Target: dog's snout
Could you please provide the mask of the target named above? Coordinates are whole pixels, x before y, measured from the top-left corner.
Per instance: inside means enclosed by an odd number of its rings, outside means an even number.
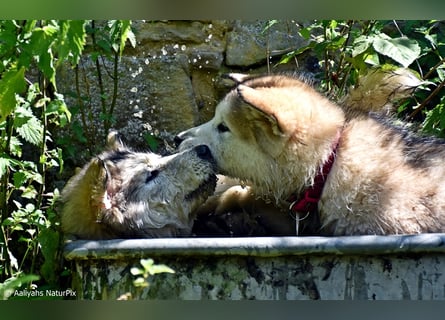
[[[194,148],[199,158],[203,159],[204,160],[210,160],[212,159],[212,155],[210,150],[208,146],[204,145],[199,145]]]
[[[179,146],[184,140],[182,133],[182,132],[180,133],[174,137],[174,142],[176,146],[176,147],[180,147]]]

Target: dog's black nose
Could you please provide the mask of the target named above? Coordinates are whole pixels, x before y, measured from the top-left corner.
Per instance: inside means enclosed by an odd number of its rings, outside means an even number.
[[[212,155],[210,150],[208,146],[204,145],[199,145],[195,147],[194,148],[199,158],[203,159],[204,160],[210,160],[212,159]]]
[[[182,142],[185,139],[181,138],[180,134],[176,135],[174,138],[174,142],[177,148],[178,146],[179,148],[179,146]]]

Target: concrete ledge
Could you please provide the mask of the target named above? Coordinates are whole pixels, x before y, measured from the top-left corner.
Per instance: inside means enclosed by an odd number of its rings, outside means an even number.
[[[335,237],[276,237],[234,238],[185,238],[163,239],[144,239],[93,241],[80,240],[67,243],[65,249],[65,257],[68,260],[103,259],[141,258],[150,255],[234,255],[271,257],[289,255],[331,254],[338,255],[370,255],[393,254],[423,252],[445,252],[445,234],[422,234],[420,235],[365,236]]]
[[[423,234],[415,235],[333,237],[276,237],[254,238],[195,238],[87,241],[72,241],[65,245],[65,258],[71,262],[73,278],[72,290],[76,290],[78,299],[116,299],[125,294],[133,299],[208,299],[229,300],[252,299],[262,300],[331,299],[382,299],[389,300],[412,299],[445,300],[445,234]],[[175,270],[175,274],[159,274],[151,277],[149,287],[143,289],[134,287],[130,268],[138,266],[141,258],[153,258],[156,264],[164,264]]]

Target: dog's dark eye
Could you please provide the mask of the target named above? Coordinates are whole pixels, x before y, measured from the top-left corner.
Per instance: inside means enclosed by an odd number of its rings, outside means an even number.
[[[152,170],[147,173],[147,175],[145,183],[148,183],[153,180],[158,176],[159,172],[159,170]]]
[[[217,130],[222,133],[225,132],[231,131],[230,130],[224,123],[220,123],[217,127]]]

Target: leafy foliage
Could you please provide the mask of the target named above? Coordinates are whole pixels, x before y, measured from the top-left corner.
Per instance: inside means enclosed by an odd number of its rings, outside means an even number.
[[[158,265],[154,264],[154,259],[141,259],[140,262],[142,268],[138,267],[133,267],[130,271],[132,275],[137,276],[133,283],[137,287],[149,287],[149,277],[157,274],[164,273],[174,273],[176,272],[167,266],[162,264]]]
[[[33,275],[20,275],[22,276],[8,278],[4,283],[0,283],[0,300],[6,300],[12,296],[14,291],[17,289],[15,288],[21,287],[25,284],[27,284],[31,283],[40,279],[39,276]]]
[[[4,72],[0,81],[0,119],[5,119],[14,109],[17,102],[16,97],[16,92],[19,93],[24,91],[25,87],[24,74],[25,68],[23,67],[17,70],[17,68],[11,67],[8,71]]]
[[[111,108],[107,108],[101,68],[98,63],[99,84],[103,105],[103,115],[105,131],[110,128],[117,91],[117,64],[128,39],[134,47],[135,39],[131,29],[131,20],[121,20],[104,21],[100,27],[95,27],[95,21],[48,20],[40,21],[36,20],[18,21],[0,21],[0,200],[0,299],[9,298],[14,288],[36,288],[36,280],[42,285],[57,288],[61,282],[60,276],[64,274],[60,256],[61,242],[58,219],[55,208],[60,191],[52,184],[51,178],[62,172],[64,162],[62,148],[64,144],[56,144],[51,133],[66,126],[71,120],[73,108],[68,108],[63,97],[57,90],[56,76],[58,66],[68,63],[76,70],[87,44],[87,37],[92,38],[93,48],[91,55],[97,63],[101,55],[111,59],[115,62],[114,82],[115,86]],[[88,137],[90,145],[94,145],[94,133]],[[82,129],[87,133],[87,122]]]
[[[53,145],[50,127],[55,128],[65,126],[70,120],[71,115],[62,96],[56,91],[56,66],[66,59],[76,62],[79,58],[85,42],[85,21],[0,21],[0,114],[0,244],[0,252],[2,264],[0,268],[0,280],[6,280],[1,286],[2,298],[6,298],[6,291],[14,287],[31,286],[34,281],[40,279],[56,287],[59,264],[57,260],[60,240],[54,206],[58,193],[58,189],[48,190],[47,176],[56,168],[63,170],[63,162],[61,149]]]
[[[315,53],[319,61],[319,66],[323,73],[321,80],[322,87],[333,99],[339,99],[344,95],[347,88],[357,83],[359,77],[367,73],[370,68],[388,68],[393,69],[401,67],[409,68],[421,77],[425,85],[416,91],[414,99],[400,102],[397,111],[399,115],[409,121],[417,121],[422,130],[445,138],[445,117],[443,111],[445,96],[443,88],[445,84],[444,61],[445,48],[444,23],[437,21],[362,21],[325,20],[314,21],[299,31],[300,35],[308,40],[308,44],[284,55],[278,63],[285,63],[305,52]]]

